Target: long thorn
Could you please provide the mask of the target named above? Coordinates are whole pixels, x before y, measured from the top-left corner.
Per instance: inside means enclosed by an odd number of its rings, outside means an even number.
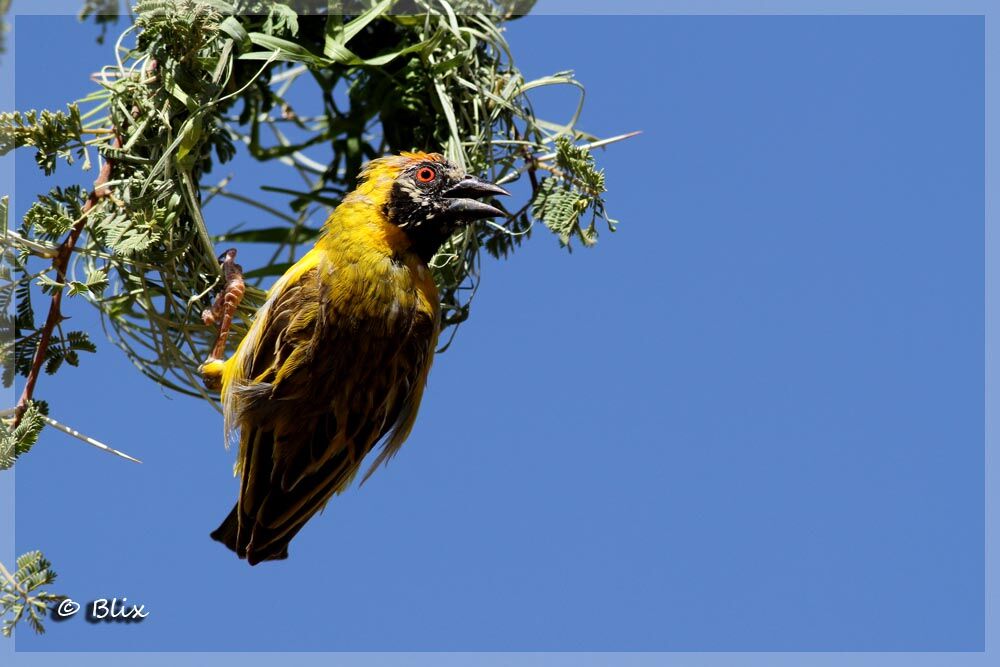
[[[533,173],[532,169],[537,168],[539,162],[545,162],[553,159],[557,157],[557,153],[553,152],[527,159],[525,164],[518,169],[497,180],[495,184],[500,185],[516,180],[520,175],[526,171]],[[639,130],[579,145],[578,148],[591,149],[605,146],[634,137],[643,133]]]
[[[639,130],[595,141],[577,146],[578,148],[589,149],[597,148],[628,139],[636,136],[642,134],[642,130]],[[543,161],[554,159],[558,154],[553,152],[537,157],[536,160]]]
[[[47,416],[43,415],[43,419],[51,426],[68,434],[90,445],[107,452],[136,463],[142,463],[141,461],[118,450],[114,449],[59,422]]]

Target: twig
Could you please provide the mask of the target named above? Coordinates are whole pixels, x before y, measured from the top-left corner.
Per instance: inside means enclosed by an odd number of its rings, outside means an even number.
[[[10,242],[25,248],[31,253],[39,257],[50,259],[56,257],[58,253],[58,247],[43,244],[23,237],[15,231],[8,229],[5,233],[3,240],[4,245]]]
[[[0,573],[11,585],[23,598],[27,603],[29,600],[29,596],[28,592],[24,590],[5,566],[0,561]]]
[[[521,150],[524,156],[526,169],[530,180],[532,191],[533,193],[537,191],[539,186],[537,178],[536,172],[539,167],[539,160],[531,154],[531,149],[527,146],[522,146]]]
[[[62,320],[61,303],[64,290],[59,288],[52,296],[47,317],[41,330],[39,340],[25,386],[15,409],[13,428],[17,427],[32,397],[51,339],[52,333],[58,323]],[[65,283],[67,268],[70,257],[85,225],[89,213],[109,191],[105,186],[110,177],[114,162],[108,158],[102,167],[93,189],[83,207],[81,216],[74,224],[67,236],[58,248],[52,265],[56,272],[55,283]],[[121,148],[121,140],[117,135],[112,142],[112,148]]]

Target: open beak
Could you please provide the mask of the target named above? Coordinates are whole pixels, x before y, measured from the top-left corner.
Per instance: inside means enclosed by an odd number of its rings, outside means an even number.
[[[448,211],[453,217],[465,220],[473,220],[505,216],[505,212],[500,209],[477,200],[477,198],[492,195],[510,195],[508,191],[501,187],[473,176],[467,176],[460,181],[443,192],[443,196],[453,200],[448,207]]]

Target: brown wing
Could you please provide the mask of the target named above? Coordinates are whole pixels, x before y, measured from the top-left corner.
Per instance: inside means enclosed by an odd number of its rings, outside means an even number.
[[[250,379],[234,389],[238,415],[234,420],[241,430],[241,488],[236,510],[235,552],[252,563],[287,556],[287,543],[333,494],[344,490],[357,473],[362,460],[381,439],[387,439],[387,447],[379,461],[397,449],[412,425],[433,354],[438,322],[415,307],[389,318],[361,318],[338,311],[338,301],[325,292],[338,286],[320,279],[322,264],[304,273],[296,283],[282,290],[270,304],[245,377]]]

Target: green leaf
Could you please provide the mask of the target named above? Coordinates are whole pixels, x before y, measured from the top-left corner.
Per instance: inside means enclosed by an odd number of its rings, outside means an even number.
[[[40,401],[30,401],[27,406],[17,427],[12,429],[6,421],[0,422],[0,470],[6,470],[11,468],[18,457],[28,452],[37,441],[39,435],[46,423],[44,417],[48,411],[47,405]]]
[[[0,155],[4,155],[11,150],[26,146],[36,147],[36,162],[47,176],[55,172],[57,161],[61,159],[72,165],[75,157],[83,156],[82,121],[79,109],[75,104],[69,104],[66,112],[54,112],[50,110],[0,113]]]
[[[328,20],[325,38],[324,54],[338,62],[343,62],[342,55],[346,53],[353,58],[357,57],[346,48],[346,43],[350,41],[374,20],[381,15],[393,4],[394,0],[381,0],[349,22],[344,24]]]
[[[247,230],[223,234],[216,237],[216,242],[245,243],[288,243],[299,244],[314,240],[318,235],[320,230],[303,227],[291,227],[281,226],[258,229]]]
[[[604,205],[605,179],[603,171],[596,169],[593,157],[587,148],[574,145],[566,136],[558,136],[555,140],[556,151],[554,157],[557,169],[552,170],[554,176],[542,179],[531,203],[533,217],[543,222],[549,229],[558,234],[562,245],[569,247],[571,237],[576,237],[586,246],[593,246],[597,241],[596,219],[600,217],[605,220],[610,231],[615,231],[616,221],[607,216]],[[591,214],[590,222],[585,228],[581,224],[581,218],[589,210]]]
[[[92,353],[96,352],[96,346],[91,340],[86,332],[80,331],[71,331],[66,336],[66,343],[70,349],[77,351],[83,351]]]
[[[192,161],[186,159],[191,152],[199,145],[202,139],[202,127],[203,121],[202,114],[196,112],[182,127],[182,131],[176,155],[177,162],[182,165],[189,165]]]
[[[107,271],[93,267],[89,267],[87,271],[85,284],[88,290],[95,296],[101,296],[108,285]]]
[[[559,236],[560,244],[569,245],[570,239],[578,228],[581,214],[586,207],[587,202],[586,197],[576,192],[568,185],[552,177],[543,179],[532,201],[532,215]]]
[[[39,195],[37,200],[29,209],[24,217],[24,223],[25,231],[42,239],[51,240],[59,239],[68,232],[75,222],[82,216],[83,206],[86,198],[81,187],[77,186],[72,186],[67,188],[55,187],[47,194]]]
[[[51,568],[51,564],[40,551],[31,551],[19,556],[16,561],[16,569],[12,576],[12,580],[0,579],[0,617],[4,617],[2,635],[9,637],[20,620],[25,619],[35,632],[39,634],[44,632],[43,620],[50,605],[62,600],[64,596],[53,594],[40,589],[53,583],[58,575]]]
[[[70,281],[67,285],[68,289],[67,294],[70,296],[76,296],[81,294],[85,294],[89,292],[89,288],[85,283],[77,281]]]
[[[268,17],[264,23],[263,27],[263,31],[268,34],[273,35],[281,33],[287,33],[294,37],[298,34],[298,14],[290,7],[280,2],[275,2],[271,8]]]
[[[241,44],[249,40],[249,35],[238,20],[234,16],[229,16],[219,24],[219,28],[235,40],[235,42]]]
[[[257,32],[249,33],[249,39],[254,44],[270,50],[271,53],[252,52],[241,55],[240,60],[268,60],[273,58],[277,60],[306,63],[314,67],[321,67],[326,64],[326,60],[321,56],[312,52],[304,46],[288,40]]]
[[[52,295],[64,288],[64,284],[57,281],[48,274],[42,274],[36,279],[36,283],[41,289],[44,294]]]

